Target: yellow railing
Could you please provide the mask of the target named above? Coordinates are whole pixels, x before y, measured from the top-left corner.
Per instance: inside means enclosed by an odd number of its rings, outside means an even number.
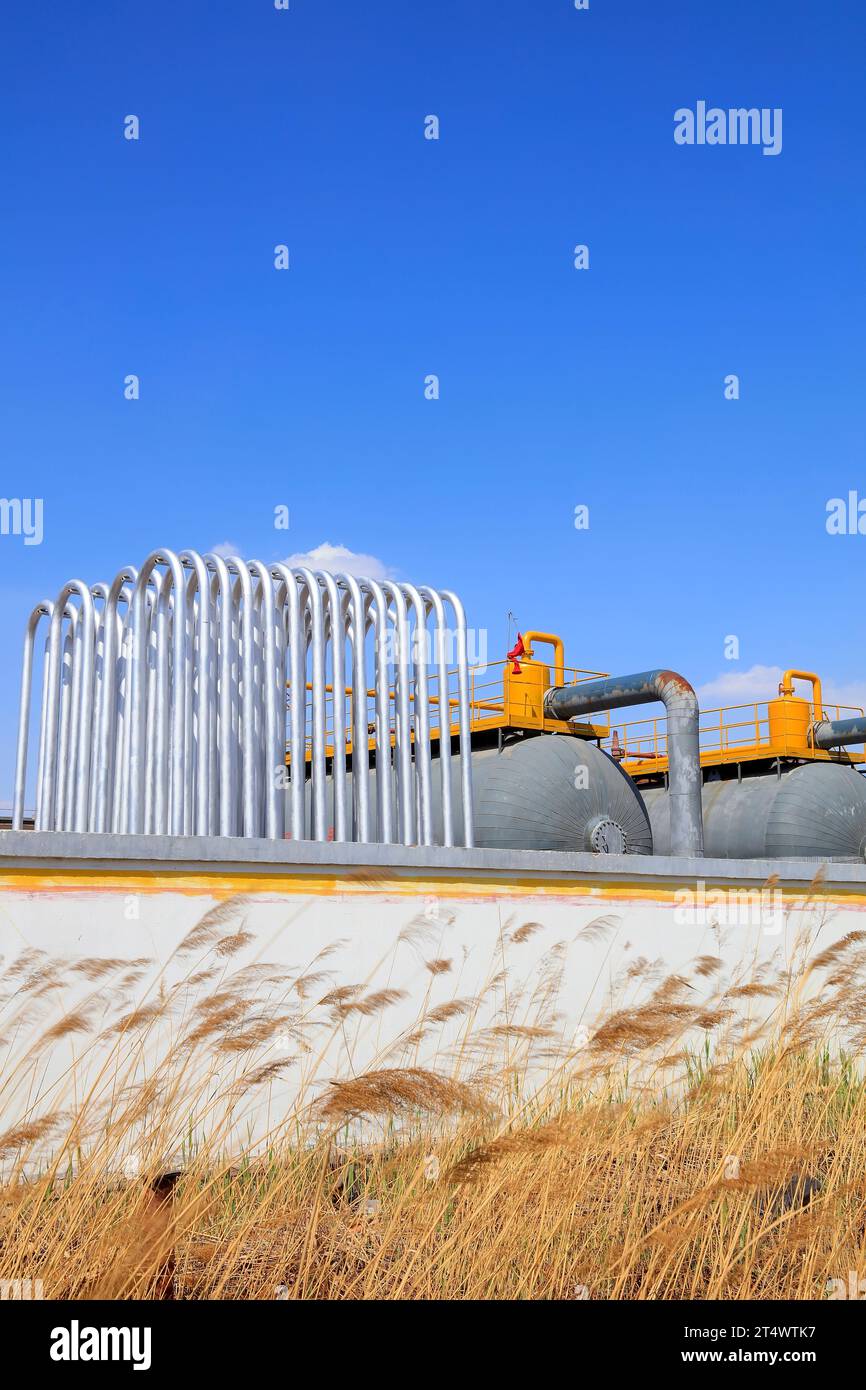
[[[568,726],[544,716],[544,692],[551,682],[577,685],[606,676],[605,672],[565,667],[562,641],[553,634],[531,631],[524,634],[528,653],[534,644],[553,646],[554,665],[540,661],[534,654],[519,658],[519,669],[515,674],[511,658],[469,668],[470,727],[474,733],[500,729],[525,729],[535,732],[565,730]],[[814,703],[792,729],[778,709],[779,701],[762,701],[701,711],[700,727],[701,756],[703,763],[788,754],[808,754],[806,730],[815,717]],[[664,765],[668,755],[666,718],[663,714],[618,724],[615,710],[590,714],[579,728],[584,736],[598,736],[607,750],[633,770],[650,771],[654,765]],[[447,671],[447,690],[441,691],[438,670],[428,667],[427,680],[432,740],[438,740],[446,728],[452,736],[459,732],[458,674],[456,668]],[[346,750],[351,752],[354,735],[353,690],[346,685],[342,695]],[[326,686],[325,730],[328,755],[334,751],[335,693],[332,684]],[[376,718],[376,691],[366,691],[366,723],[370,748],[375,746]],[[859,708],[825,704],[817,716],[834,720],[864,713]],[[306,754],[311,757],[312,734],[311,685],[308,681],[305,692]],[[389,689],[389,739],[395,741],[395,690]],[[415,703],[415,685],[409,691],[410,711]],[[812,755],[819,758],[833,756],[816,750]],[[866,761],[866,754],[853,754],[857,761]],[[798,711],[804,711],[804,701],[795,701]],[[291,701],[291,687],[287,686],[287,708]],[[820,683],[813,692],[820,700]],[[772,726],[769,704],[774,706]]]
[[[508,708],[505,693],[505,672],[512,664],[507,661],[497,661],[484,666],[469,668],[470,723],[473,731],[509,726],[514,716]],[[438,671],[428,671],[428,699],[431,706],[431,738],[440,738],[442,721],[434,718],[442,703]],[[459,705],[457,669],[449,670],[447,698],[449,711],[448,726],[452,735],[459,732],[458,705]],[[347,751],[351,751],[354,732],[354,700],[352,688],[345,686],[343,712]],[[330,683],[326,685],[325,717],[326,745],[330,757],[334,743],[334,687]],[[598,678],[606,673],[565,667],[565,683],[573,684]],[[367,691],[367,725],[372,748],[376,719],[376,691],[372,688]],[[311,756],[312,736],[312,713],[310,700],[305,698],[306,755]],[[593,724],[602,730],[609,728],[609,716],[591,716]],[[393,713],[389,731],[392,743],[395,736]],[[389,693],[392,712],[394,707],[395,692],[392,686]],[[287,682],[287,707],[291,699],[291,685]],[[414,702],[414,682],[410,692],[410,704]],[[306,691],[311,693],[312,683],[306,682]]]
[[[732,754],[765,748],[771,750],[768,701],[701,711],[700,744],[702,754]],[[611,740],[616,733],[618,741],[618,756],[624,762],[634,762],[667,759],[666,717],[662,715],[611,727]],[[864,714],[860,708],[831,705],[823,701],[824,717],[833,721]],[[814,706],[810,706],[810,723],[815,717]],[[610,741],[606,741],[607,751],[611,751]]]

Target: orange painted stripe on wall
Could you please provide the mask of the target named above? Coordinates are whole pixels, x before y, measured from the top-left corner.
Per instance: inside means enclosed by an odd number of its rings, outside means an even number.
[[[284,896],[411,898],[429,896],[476,902],[532,898],[580,903],[592,899],[659,902],[674,905],[676,892],[689,885],[675,882],[659,886],[644,885],[641,881],[584,883],[526,877],[507,879],[496,875],[467,878],[444,875],[431,877],[351,870],[339,875],[302,872],[281,874],[176,870],[79,869],[51,872],[41,868],[22,866],[0,872],[0,892],[42,895],[139,893],[145,895],[174,894],[222,899],[237,895],[279,898]],[[818,901],[855,909],[866,906],[866,893],[816,887],[811,893],[779,888],[784,904],[804,906]],[[711,883],[706,890],[708,896],[714,891]],[[733,884],[725,891],[736,891]]]

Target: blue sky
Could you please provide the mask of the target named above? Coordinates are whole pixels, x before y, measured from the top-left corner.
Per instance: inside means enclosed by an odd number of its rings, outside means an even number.
[[[562,631],[571,664],[617,672],[672,665],[709,692],[763,694],[776,666],[816,667],[843,697],[866,690],[861,619],[866,537],[827,535],[826,501],[866,487],[864,461],[865,19],[861,5],[781,0],[668,3],[598,0],[577,12],[571,0],[293,1],[285,13],[269,0],[5,5],[2,20],[0,440],[4,496],[44,499],[43,544],[0,536],[0,627],[7,656],[0,677],[0,800],[10,796],[21,633],[32,604],[73,576],[98,581],[160,546],[206,549],[229,540],[250,558],[279,559],[329,543],[371,556],[402,578],[457,589],[474,626],[489,628],[490,657],[505,651],[509,610],[522,626]],[[674,144],[674,111],[697,104],[783,108],[783,152]],[[272,527],[278,504],[290,507],[289,535]],[[590,270],[574,270],[573,247],[590,246]],[[140,400],[124,400],[124,377],[140,376]],[[290,270],[273,269],[277,243],[290,247]],[[139,115],[140,140],[123,139],[126,115]],[[589,530],[574,530],[575,505],[589,506]],[[424,139],[426,115],[440,117],[440,140]],[[739,375],[740,400],[725,400],[724,378]],[[424,378],[439,375],[440,399],[425,400]],[[740,662],[724,659],[727,635],[739,637]]]

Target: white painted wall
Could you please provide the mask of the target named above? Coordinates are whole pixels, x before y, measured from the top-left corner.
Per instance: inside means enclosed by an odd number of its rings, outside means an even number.
[[[219,900],[205,892],[127,892],[122,881],[112,888],[6,890],[0,898],[0,998],[0,1130],[57,1110],[76,1111],[89,1087],[94,1087],[94,1105],[120,1083],[133,1058],[136,1081],[156,1074],[157,1064],[192,1025],[196,1010],[214,990],[224,991],[245,978],[257,1016],[291,1015],[270,1040],[243,1053],[221,1051],[233,1027],[223,1027],[191,1056],[178,1053],[172,1075],[184,1083],[176,1098],[178,1114],[198,1114],[197,1133],[218,1136],[233,1150],[260,1138],[331,1079],[379,1066],[415,1064],[469,1073],[528,1060],[534,1081],[558,1067],[566,1075],[583,1062],[597,1022],[614,1009],[635,1004],[672,971],[689,976],[697,956],[720,955],[726,983],[748,981],[757,962],[791,963],[806,947],[822,949],[866,920],[857,900],[828,894],[818,904],[788,900],[778,914],[753,902],[726,926],[727,904],[710,903],[705,919],[690,923],[673,893],[618,898],[616,882],[600,883],[592,896],[525,892],[508,901],[488,885],[469,901],[465,884],[412,894],[404,881],[396,892],[337,882],[332,892],[265,892],[237,901],[191,954],[177,954],[187,936]],[[336,988],[357,987],[356,1003],[387,989],[401,994],[368,1017],[356,1009],[339,1018],[325,1000]],[[120,1015],[161,999],[173,1006],[151,1027],[93,1040]],[[243,1073],[277,1060],[290,1062],[281,1078],[234,1096],[229,1121],[224,1094]],[[422,1042],[404,1043],[429,1013],[454,999],[479,1001],[466,1015],[428,1026]],[[47,1045],[45,1032],[83,1006],[92,1010],[87,1028]],[[105,980],[89,982],[77,967],[83,959],[115,962]],[[207,1071],[207,1094],[224,1096],[211,1111],[190,1101]],[[509,1026],[551,1029],[543,1038],[491,1031]],[[717,979],[694,979],[694,998],[710,997]],[[432,976],[425,962],[448,959],[450,970]],[[169,1162],[180,1135],[160,1139]],[[191,987],[182,984],[205,970],[215,973]],[[64,1131],[62,1125],[40,1148],[46,1153]],[[42,952],[16,977],[27,952]],[[133,959],[141,978],[128,978]],[[224,957],[227,939],[237,952]]]

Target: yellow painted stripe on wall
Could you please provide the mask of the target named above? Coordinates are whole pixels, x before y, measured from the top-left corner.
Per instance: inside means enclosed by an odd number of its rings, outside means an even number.
[[[339,875],[298,872],[252,874],[234,871],[153,871],[82,869],[47,872],[42,868],[22,866],[0,872],[0,892],[39,895],[140,893],[144,895],[175,894],[223,899],[238,895],[275,897],[296,896],[329,897],[379,896],[385,898],[444,897],[467,901],[534,898],[578,901],[595,898],[620,901],[652,901],[673,904],[675,893],[689,884],[676,882],[659,886],[630,882],[578,882],[527,877],[509,879],[496,875],[468,879],[457,876],[379,875],[374,871],[348,871]],[[802,906],[806,900],[852,907],[866,907],[866,893],[818,887],[810,892],[779,887],[783,903]],[[720,885],[726,891],[749,891],[732,885]],[[708,898],[714,890],[710,882],[706,889]]]

